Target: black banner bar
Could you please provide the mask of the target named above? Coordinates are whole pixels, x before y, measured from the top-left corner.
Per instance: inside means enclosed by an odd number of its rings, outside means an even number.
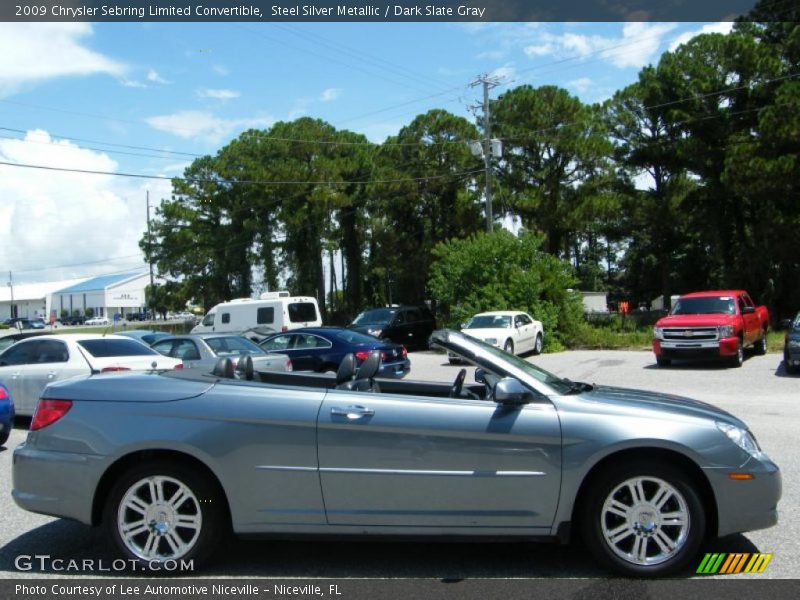
[[[243,21],[286,22],[459,22],[593,22],[649,21],[654,22],[731,21],[746,14],[756,7],[769,8],[768,20],[793,20],[797,13],[797,0],[463,0],[392,0],[388,2],[377,0],[141,0],[4,0],[0,5],[0,21],[17,22],[66,22],[70,21],[119,22],[169,21],[176,22]]]

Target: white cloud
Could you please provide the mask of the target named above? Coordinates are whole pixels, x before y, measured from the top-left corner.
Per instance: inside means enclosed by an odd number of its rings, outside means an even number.
[[[197,91],[198,96],[202,98],[208,98],[220,100],[228,100],[240,97],[240,92],[227,89],[211,89],[205,88]]]
[[[171,114],[149,117],[144,121],[155,129],[169,133],[187,139],[198,138],[216,144],[235,132],[249,128],[269,127],[274,123],[274,119],[264,116],[251,118],[233,119],[226,119],[215,116],[213,113],[205,111],[185,110]]]
[[[294,105],[288,114],[288,119],[293,120],[308,114],[309,110],[309,107],[313,100],[307,97],[301,97],[296,100]]]
[[[164,84],[169,84],[170,82],[162,77],[156,70],[151,68],[148,72],[146,77],[148,81],[155,83]]]
[[[87,76],[97,74],[106,74],[119,77],[124,74],[125,68],[123,64],[89,49],[82,45],[83,39],[92,34],[92,25],[88,23],[0,23],[0,97],[6,97],[49,79],[70,76]]]
[[[217,65],[212,66],[212,70],[219,75],[224,76],[226,76],[230,74],[230,72],[228,68],[223,65],[221,65],[217,64]]]
[[[139,89],[148,87],[147,85],[141,82],[134,80],[128,79],[123,77],[118,80],[123,86],[133,88],[139,88]]]
[[[146,229],[145,193],[141,181],[112,176],[50,171],[0,165],[0,196],[4,199],[0,206],[0,238],[14,242],[5,244],[3,264],[19,272],[15,279],[31,281],[83,276],[144,266],[137,243]],[[53,139],[45,130],[28,131],[24,140],[0,140],[0,161],[76,169],[113,172],[118,169],[117,163],[106,154],[82,148],[68,141]],[[93,262],[112,257],[126,257],[117,261],[50,271],[40,271],[44,267]],[[151,203],[158,198],[151,195]]]
[[[584,35],[570,32],[559,35],[541,31],[537,35],[537,43],[524,47],[524,52],[531,57],[550,55],[566,58],[586,58],[594,56],[609,63],[618,68],[639,68],[651,62],[656,58],[664,36],[677,26],[673,23],[659,23],[632,22],[624,23],[621,37],[611,37],[596,35]]]
[[[496,77],[507,83],[513,81],[516,75],[516,70],[513,63],[508,63],[501,67],[495,69],[489,73],[489,77]]]
[[[499,50],[492,50],[481,52],[476,55],[476,59],[483,60],[483,59],[494,60],[500,60],[506,56],[506,52]]]
[[[342,90],[339,88],[328,88],[323,91],[320,96],[320,102],[328,102],[332,101],[336,99],[341,96]]]
[[[584,93],[590,89],[593,85],[593,81],[587,77],[581,77],[583,78],[576,79],[569,82],[568,85],[574,89],[579,93]]]
[[[694,37],[701,34],[714,33],[728,34],[732,30],[734,23],[732,22],[720,22],[705,25],[700,29],[687,32],[681,34],[672,41],[669,47],[669,51],[674,51],[681,45],[689,41]]]

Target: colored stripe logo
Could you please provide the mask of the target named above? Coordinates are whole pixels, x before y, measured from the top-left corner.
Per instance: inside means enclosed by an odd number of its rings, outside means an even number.
[[[706,553],[696,571],[699,574],[728,574],[751,573],[763,573],[766,569],[773,556],[772,553],[765,554],[761,553]]]

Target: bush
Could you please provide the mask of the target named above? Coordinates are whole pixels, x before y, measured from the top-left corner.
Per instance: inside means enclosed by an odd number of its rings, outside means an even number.
[[[437,312],[442,323],[451,328],[457,328],[476,313],[494,310],[523,310],[543,323],[546,351],[563,350],[563,343],[571,338],[583,321],[581,299],[579,294],[570,290],[577,284],[572,267],[568,263],[542,251],[543,237],[532,232],[523,232],[518,238],[503,229],[490,234],[484,233],[474,235],[466,239],[456,239],[441,243],[434,248],[435,263],[432,267],[429,288],[437,304]]]

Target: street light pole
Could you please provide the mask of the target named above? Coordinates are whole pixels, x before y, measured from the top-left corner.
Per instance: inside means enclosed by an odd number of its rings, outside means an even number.
[[[12,271],[9,271],[9,278],[8,285],[10,288],[10,318],[15,318],[16,316],[14,308],[14,299],[13,280]]]

